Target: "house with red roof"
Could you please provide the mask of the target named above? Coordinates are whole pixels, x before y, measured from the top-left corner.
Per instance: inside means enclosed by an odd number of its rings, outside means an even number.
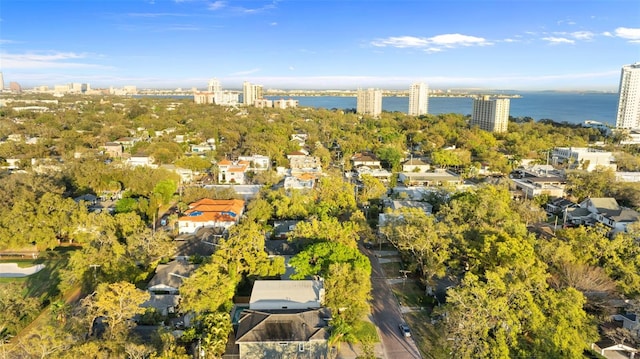
[[[211,228],[221,228],[225,230],[238,222],[244,211],[245,201],[237,199],[214,199],[204,198],[189,205],[189,209],[178,220],[179,234],[191,234],[196,233],[198,229],[206,227]]]

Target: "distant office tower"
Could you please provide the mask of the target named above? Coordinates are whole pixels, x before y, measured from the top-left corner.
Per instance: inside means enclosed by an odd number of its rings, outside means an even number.
[[[471,126],[477,126],[484,130],[494,132],[506,132],[507,130],[509,116],[510,100],[505,98],[490,98],[490,96],[484,96],[473,100],[473,110],[471,122]]]
[[[252,84],[248,82],[243,82],[243,104],[248,105],[254,105],[256,100],[261,100],[263,97],[263,89],[262,85],[258,85]]]
[[[0,72],[0,93],[3,89],[4,91],[4,80],[2,72]]]
[[[19,83],[15,82],[10,82],[9,87],[10,91],[14,93],[21,93],[22,91],[21,85]]]
[[[409,102],[408,115],[418,116],[428,114],[428,86],[424,83],[415,83],[411,85],[409,92]]]
[[[215,78],[213,78],[209,80],[208,85],[208,92],[217,93],[222,92],[222,87],[220,81],[219,81]]]
[[[619,99],[616,123],[616,128],[627,129],[635,129],[640,128],[640,62],[622,67],[619,90]]]
[[[376,117],[380,115],[382,111],[382,90],[370,88],[365,90],[361,89],[357,89],[357,106],[356,110],[358,114],[369,115]]]

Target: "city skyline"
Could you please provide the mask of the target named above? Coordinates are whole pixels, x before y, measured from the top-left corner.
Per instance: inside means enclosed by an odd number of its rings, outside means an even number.
[[[140,88],[205,88],[210,78],[216,77],[225,89],[241,88],[244,81],[263,85],[265,89],[350,89],[363,88],[406,89],[414,82],[425,82],[432,88],[461,88],[531,90],[578,90],[617,91],[621,66],[640,61],[640,6],[633,0],[603,1],[472,1],[468,0],[440,1],[240,1],[162,0],[109,2],[47,1],[29,1],[4,0],[0,17],[0,68],[6,81],[17,81],[25,88],[75,82],[88,83],[95,88],[130,85]]]

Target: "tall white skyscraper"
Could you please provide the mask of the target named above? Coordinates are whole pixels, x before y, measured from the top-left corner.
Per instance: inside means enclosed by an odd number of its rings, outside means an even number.
[[[370,88],[365,90],[361,89],[357,89],[357,106],[356,111],[358,114],[369,115],[376,117],[380,115],[382,111],[382,90]]]
[[[506,132],[508,124],[510,105],[510,100],[507,98],[490,98],[490,96],[484,96],[473,100],[473,109],[471,122],[471,126],[477,126],[484,130],[494,132]]]
[[[209,80],[208,85],[208,90],[206,91],[214,93],[222,92],[222,89],[220,81],[215,78],[213,78]]]
[[[4,83],[3,74],[4,73],[0,72],[0,91],[1,93],[3,89],[4,91]]]
[[[263,97],[263,85],[258,85],[252,84],[248,82],[243,82],[243,104],[248,105],[254,105],[255,100],[262,99]]]
[[[638,63],[622,66],[619,90],[619,99],[616,123],[616,128],[625,129],[636,129],[640,128],[640,62],[636,62]]]
[[[424,83],[415,83],[411,85],[409,92],[409,102],[408,115],[418,116],[428,114],[428,86]]]

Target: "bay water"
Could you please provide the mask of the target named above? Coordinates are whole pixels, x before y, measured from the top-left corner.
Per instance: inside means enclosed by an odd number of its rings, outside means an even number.
[[[520,97],[510,99],[510,117],[530,117],[537,121],[544,119],[575,124],[580,124],[587,120],[596,121],[615,126],[616,114],[619,97],[617,93],[539,92],[523,92],[517,93]],[[299,106],[330,109],[356,109],[356,97],[326,96],[295,96],[291,97],[265,96],[269,99],[292,98],[299,101]],[[469,97],[429,97],[428,113],[435,114],[456,113],[466,115],[472,112],[473,99]],[[382,104],[383,111],[408,113],[408,97],[383,97]]]

